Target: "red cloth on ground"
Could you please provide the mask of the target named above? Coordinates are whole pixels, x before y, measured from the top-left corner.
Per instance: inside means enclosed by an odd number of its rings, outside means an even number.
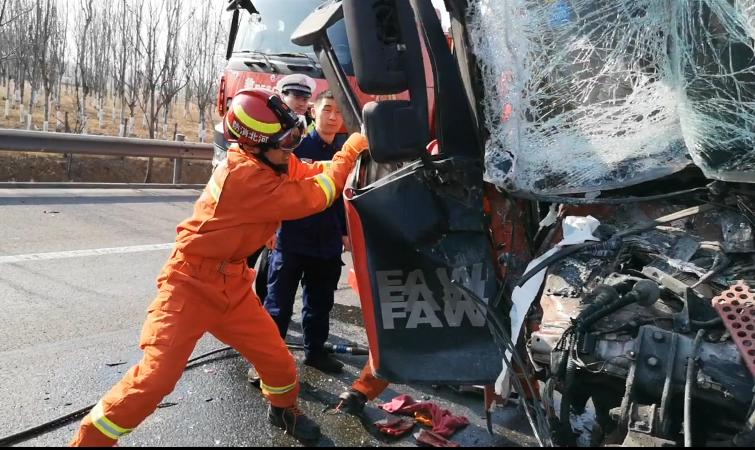
[[[404,435],[411,431],[415,423],[412,419],[398,418],[386,418],[373,423],[381,433],[395,437],[399,437]]]
[[[411,415],[417,411],[423,411],[430,415],[432,419],[433,426],[432,431],[446,438],[450,437],[456,430],[469,424],[469,420],[463,416],[454,416],[450,411],[446,410],[431,402],[415,402],[408,394],[395,397],[391,402],[378,406],[387,412],[391,413]]]

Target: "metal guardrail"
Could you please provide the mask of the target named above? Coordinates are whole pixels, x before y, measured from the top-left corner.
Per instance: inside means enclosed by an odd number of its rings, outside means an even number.
[[[211,160],[213,155],[213,148],[212,144],[189,143],[187,142],[101,136],[5,129],[0,129],[0,149],[33,152],[65,153],[110,156],[120,156],[195,159]]]
[[[212,144],[189,143],[182,141],[172,141],[75,134],[32,131],[8,129],[0,129],[0,150],[9,150],[30,152],[82,154],[108,156],[147,157],[168,158],[174,160],[173,181],[172,187],[178,187],[183,159],[212,160],[214,151]],[[0,187],[9,187],[7,183],[0,183]]]
[[[183,184],[175,183],[171,184],[163,183],[111,183],[89,182],[0,182],[0,189],[192,189],[201,190],[206,186],[203,184]]]

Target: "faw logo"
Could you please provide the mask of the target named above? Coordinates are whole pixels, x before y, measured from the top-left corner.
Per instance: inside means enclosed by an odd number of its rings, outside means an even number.
[[[478,295],[487,303],[484,293],[486,281],[482,263],[466,267],[450,268],[438,268],[434,271],[424,271],[420,269],[412,271],[393,270],[377,271],[376,276],[383,328],[389,330],[399,328],[413,329],[422,326],[437,328],[463,326],[465,316],[470,324],[475,327],[483,327],[486,323],[485,315],[478,307],[474,300],[451,282],[460,283]],[[440,286],[442,292],[433,292],[431,286]]]

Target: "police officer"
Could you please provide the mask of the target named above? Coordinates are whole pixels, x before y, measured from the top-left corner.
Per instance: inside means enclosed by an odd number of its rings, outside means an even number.
[[[309,76],[302,74],[292,74],[284,77],[279,80],[276,85],[277,92],[281,97],[286,105],[297,114],[305,117],[308,133],[314,129],[314,120],[310,112],[310,107],[309,102],[316,87],[316,82]],[[255,281],[255,292],[261,299],[265,299],[267,295],[267,273],[269,266],[269,254],[270,250],[274,245],[274,239],[271,239],[268,243],[247,258],[247,263],[250,267],[254,267],[259,260],[258,275]],[[249,378],[253,380],[257,378],[256,373],[251,372]]]
[[[316,83],[314,79],[304,74],[292,74],[284,77],[279,80],[276,85],[276,89],[280,94],[283,100],[294,112],[305,117],[309,131],[311,132],[314,120],[311,114],[309,102],[316,88]]]
[[[329,315],[334,303],[334,295],[341,272],[341,255],[344,248],[349,249],[343,201],[339,198],[332,206],[320,213],[303,219],[283,222],[277,236],[276,246],[271,254],[268,273],[268,292],[264,305],[278,326],[281,336],[285,338],[292,314],[297,289],[300,282],[303,288],[303,300],[302,323],[305,351],[305,364],[330,373],[339,373],[344,365],[323,349],[329,333]],[[338,149],[334,141],[343,124],[343,117],[330,91],[323,91],[315,100],[315,129],[308,134],[294,152],[303,162],[330,160]]]

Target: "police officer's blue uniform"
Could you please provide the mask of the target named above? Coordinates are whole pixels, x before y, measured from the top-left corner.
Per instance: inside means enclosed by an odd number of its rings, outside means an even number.
[[[268,292],[263,305],[278,325],[281,335],[285,337],[293,311],[296,291],[301,280],[303,289],[303,300],[302,323],[305,350],[308,360],[325,354],[324,345],[329,333],[329,315],[334,303],[334,295],[341,273],[342,236],[347,234],[343,201],[339,199],[325,211],[303,219],[283,222],[277,234],[277,244],[270,257],[268,275]],[[331,144],[326,144],[314,129],[304,139],[293,153],[301,159],[315,161],[330,160],[340,146],[338,138]]]

